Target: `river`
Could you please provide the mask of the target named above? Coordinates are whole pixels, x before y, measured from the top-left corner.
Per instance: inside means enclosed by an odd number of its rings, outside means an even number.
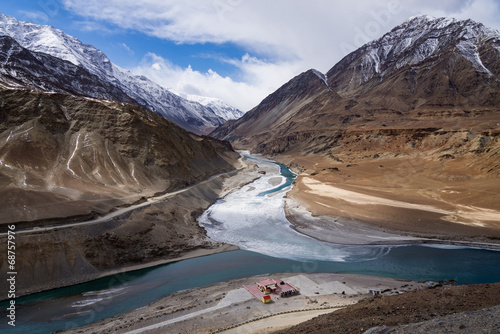
[[[5,333],[49,333],[56,330],[77,327],[142,307],[174,292],[243,277],[276,272],[332,272],[353,273],[416,280],[428,280],[433,281],[454,279],[463,284],[494,282],[500,281],[500,251],[448,246],[342,246],[325,243],[296,232],[286,220],[283,211],[283,197],[295,176],[286,167],[264,159],[249,157],[266,170],[266,175],[219,201],[202,215],[199,222],[207,228],[207,232],[212,238],[238,245],[241,250],[192,259],[132,272],[124,273],[82,284],[43,292],[16,299],[16,327],[8,327],[5,309],[8,305],[5,300],[0,306],[3,311],[0,332]]]

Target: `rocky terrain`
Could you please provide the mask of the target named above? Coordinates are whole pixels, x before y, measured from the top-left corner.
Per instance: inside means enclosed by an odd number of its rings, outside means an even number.
[[[199,248],[216,248],[220,246],[207,239],[202,229],[197,226],[195,217],[217,199],[223,189],[223,183],[240,164],[238,160],[239,156],[228,143],[191,134],[164,118],[144,108],[135,105],[18,88],[0,90],[0,196],[4,202],[0,210],[1,232],[6,232],[8,224],[15,224],[16,231],[17,270],[19,274],[18,294],[80,282],[110,271],[160,260],[172,259]],[[218,174],[219,177],[160,202],[101,223],[76,226],[72,223],[90,221],[121,206],[127,206],[158,194],[172,192],[196,184]],[[7,261],[2,261],[5,272]]]
[[[309,321],[288,329],[282,333],[381,333],[497,333],[500,329],[498,319],[500,300],[500,283],[482,285],[460,286],[413,291],[397,296],[382,296],[362,301],[357,304],[327,315],[323,315]]]
[[[479,228],[464,234],[500,238],[499,199],[496,195],[500,182],[500,69],[498,61],[500,54],[500,33],[470,20],[434,19],[424,16],[408,20],[382,37],[349,54],[324,75],[315,70],[310,70],[295,77],[238,120],[227,122],[211,134],[217,138],[230,140],[235,147],[244,148],[270,156],[293,167],[300,173],[292,196],[314,214],[350,218],[371,223],[375,221],[382,227],[432,237],[442,234],[443,230],[455,231],[459,237],[462,228],[489,226],[496,232],[486,232]],[[453,217],[444,219],[443,215],[415,210],[410,211],[385,205],[371,206],[347,203],[338,197],[327,196],[304,185],[304,178],[355,192],[409,203],[426,205],[459,213],[466,210],[475,218]],[[445,222],[436,230],[432,226]]]
[[[54,94],[21,89],[17,90],[4,90],[0,92],[1,110],[0,136],[2,143],[0,154],[2,177],[1,195],[9,205],[2,210],[1,219],[3,224],[51,218],[107,212],[112,207],[133,202],[144,196],[149,196],[157,192],[170,191],[205,179],[212,175],[231,170],[238,156],[229,145],[193,135],[183,130],[167,120],[141,107],[115,102],[108,102],[83,98],[62,94]]]
[[[73,95],[92,97],[98,99],[124,102],[134,104],[138,104],[135,100],[131,98],[120,89],[108,82],[102,80],[97,76],[92,74],[83,68],[75,65],[69,61],[65,61],[42,52],[33,52],[23,47],[17,42],[9,36],[0,36],[0,72],[2,85],[6,87],[28,87],[40,90],[53,92],[66,93]]]
[[[223,138],[265,154],[294,153],[333,155],[339,150],[348,155],[348,150],[359,151],[366,146],[358,147],[351,144],[356,138],[368,144],[366,151],[377,145],[382,152],[402,154],[412,151],[428,151],[432,145],[419,146],[424,139],[437,132],[441,135],[467,130],[481,134],[498,135],[498,104],[500,97],[498,56],[500,45],[500,34],[472,21],[461,21],[417,17],[395,28],[380,39],[367,44],[344,58],[325,75],[313,69],[303,73],[288,82],[239,120],[229,122],[212,133],[219,138]],[[434,144],[435,148],[446,143],[440,142]],[[398,142],[393,141],[394,137],[401,137]]]

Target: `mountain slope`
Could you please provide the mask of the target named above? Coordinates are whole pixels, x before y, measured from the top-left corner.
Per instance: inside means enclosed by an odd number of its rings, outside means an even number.
[[[200,138],[187,132],[165,119],[144,108],[128,104],[77,97],[65,94],[34,92],[24,89],[0,90],[0,144],[0,195],[9,204],[1,210],[1,219],[3,223],[35,220],[106,212],[115,206],[132,202],[144,196],[149,196],[157,192],[173,190],[205,179],[214,174],[235,169],[232,165],[238,156],[230,147],[212,140]]]
[[[156,261],[175,259],[200,249],[206,254],[224,250],[222,245],[209,239],[204,229],[197,225],[195,218],[216,201],[224,190],[223,181],[232,175],[239,158],[228,143],[190,133],[164,118],[144,108],[131,104],[29,89],[18,85],[11,89],[0,89],[0,214],[0,241],[7,241],[7,226],[15,223],[17,257],[15,266],[20,278],[16,282],[16,295],[20,296],[29,293],[74,284],[125,271],[148,266]],[[7,258],[0,256],[3,270],[7,270]],[[0,87],[15,86],[12,82],[3,82]],[[167,198],[150,198],[167,192]],[[107,213],[121,213],[101,220]],[[22,74],[39,73],[35,68]]]
[[[327,241],[337,218],[364,222],[400,233],[437,238],[497,241],[500,234],[500,158],[500,34],[470,20],[437,19],[418,17],[405,22],[377,40],[367,44],[345,57],[324,76],[314,70],[303,73],[291,80],[238,120],[228,122],[210,134],[216,138],[230,140],[235,147],[273,156],[275,160],[294,166],[300,173],[287,200],[287,216],[303,232]],[[307,219],[298,205],[325,219]],[[369,204],[362,201],[368,193],[370,197]],[[424,205],[417,210],[415,203]]]
[[[444,18],[434,19],[424,16],[412,19],[395,28],[381,38],[365,45],[343,59],[327,73],[328,83],[333,90],[346,97],[371,94],[378,96],[390,90],[393,99],[400,98],[405,102],[407,108],[411,108],[429,105],[442,105],[446,103],[457,105],[474,104],[491,106],[498,102],[499,70],[498,57],[500,50],[500,37],[499,33],[471,20],[461,21]],[[416,97],[426,99],[417,103],[411,99]],[[389,82],[392,86],[386,86],[383,82]],[[485,95],[484,88],[489,88]]]
[[[392,144],[397,136],[407,134],[409,143],[415,139],[410,130],[419,129],[424,134],[414,145],[423,144],[421,139],[441,128],[451,136],[453,131],[470,131],[474,133],[496,134],[497,125],[491,121],[497,119],[500,102],[500,34],[472,21],[458,21],[450,19],[432,19],[428,17],[418,17],[404,23],[374,42],[369,43],[347,56],[332,68],[326,75],[326,85],[321,86],[321,75],[312,75],[318,71],[311,70],[296,77],[268,97],[238,121],[227,123],[213,132],[212,136],[231,140],[233,144],[267,154],[284,153],[319,153],[327,155],[346,154],[351,146],[354,153],[360,150],[359,136],[363,134],[387,138],[377,142],[366,140],[362,143],[384,152],[407,153],[416,146],[406,148],[404,141]],[[433,146],[428,143],[422,149],[443,149],[451,144],[445,140],[439,140]]]
[[[100,80],[100,78],[90,73],[81,67],[76,66],[71,62],[62,60],[44,53],[32,52],[22,47],[13,39],[7,36],[0,36],[0,70],[1,80],[4,85],[7,84],[13,87],[28,87],[47,91],[67,93],[72,95],[89,96],[97,99],[121,101],[128,103],[137,104],[137,102],[131,98],[120,89],[110,83]]]
[[[214,131],[211,135],[229,140],[242,145],[247,145],[256,142],[263,142],[273,138],[275,129],[284,127],[283,132],[286,132],[288,128],[294,124],[290,120],[303,117],[303,108],[306,108],[317,96],[326,95],[333,101],[337,101],[340,97],[336,94],[330,91],[323,80],[318,76],[316,71],[311,70],[295,77],[261,102],[258,106],[248,112],[238,120],[229,121]]]
[[[69,62],[84,69],[93,75],[97,76],[101,81],[114,86],[129,96],[128,100],[132,100],[188,130],[198,134],[207,133],[225,121],[225,119],[215,114],[213,110],[198,103],[181,98],[146,78],[142,76],[137,76],[113,64],[103,53],[92,46],[84,44],[77,39],[59,30],[49,26],[42,26],[18,20],[0,13],[0,35],[5,35],[11,37],[23,47],[33,52],[44,53]],[[93,97],[93,91],[89,91],[87,95]]]

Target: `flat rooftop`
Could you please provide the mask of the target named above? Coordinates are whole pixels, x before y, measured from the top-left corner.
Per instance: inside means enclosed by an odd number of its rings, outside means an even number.
[[[298,293],[298,290],[290,284],[285,282],[280,279],[266,279],[258,282],[258,283],[251,285],[243,285],[244,288],[251,294],[260,301],[264,295],[269,295],[272,300],[282,298],[280,297],[290,296]],[[277,288],[276,292],[270,293],[265,293],[260,290],[259,285],[264,286],[273,285],[276,284]]]

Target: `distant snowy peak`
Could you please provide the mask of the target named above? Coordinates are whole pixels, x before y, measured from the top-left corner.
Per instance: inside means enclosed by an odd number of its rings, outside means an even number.
[[[464,58],[471,62],[477,71],[492,75],[491,71],[484,65],[479,54],[479,48],[490,42],[496,51],[500,51],[500,33],[472,20],[459,20],[451,18],[435,18],[425,15],[411,18],[395,28],[380,38],[366,44],[359,49],[347,56],[327,73],[330,85],[334,80],[330,77],[347,70],[351,73],[353,78],[351,88],[358,86],[376,77],[381,80],[400,68],[408,65],[412,66],[434,57],[437,58],[445,52],[457,52]]]
[[[111,74],[111,62],[101,51],[90,45],[84,44],[76,38],[67,34],[60,30],[48,25],[39,25],[24,21],[20,21],[15,18],[0,13],[0,34],[9,36],[15,40],[26,49],[38,52],[42,52],[61,59],[69,61],[75,65],[94,69],[93,73],[99,68],[99,71],[106,70],[108,75]]]
[[[101,80],[117,87],[139,104],[168,119],[189,131],[199,134],[207,134],[226,120],[212,109],[196,102],[181,98],[143,76],[138,76],[113,64],[101,51],[90,45],[84,44],[76,38],[68,35],[62,31],[49,26],[43,26],[18,20],[0,13],[0,35],[6,35],[18,42],[21,46],[33,52],[44,53],[56,58],[68,61],[96,76]],[[94,97],[89,92],[88,96]]]
[[[217,98],[207,97],[196,95],[186,94],[180,93],[172,89],[169,89],[170,92],[179,96],[189,101],[195,102],[200,104],[213,110],[214,113],[226,121],[229,120],[239,119],[241,117],[246,113],[228,104],[222,100]]]

